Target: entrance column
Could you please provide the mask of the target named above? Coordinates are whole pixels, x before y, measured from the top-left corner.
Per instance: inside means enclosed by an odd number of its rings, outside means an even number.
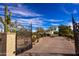
[[[15,50],[15,45],[16,41],[15,43],[16,37],[16,33],[13,33],[7,32],[5,33],[0,33],[0,45],[1,43],[0,47],[1,51],[0,50],[0,55],[5,56],[15,56],[15,52],[16,48]]]

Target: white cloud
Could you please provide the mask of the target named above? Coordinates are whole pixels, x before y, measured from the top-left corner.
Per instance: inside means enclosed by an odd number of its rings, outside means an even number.
[[[38,18],[34,18],[27,21],[30,25],[30,23],[35,24],[42,24],[44,22]]]
[[[46,21],[55,22],[62,22],[64,20],[61,20],[51,19]]]
[[[4,9],[5,7],[5,5],[0,5],[0,8]],[[8,6],[8,8],[10,8],[14,9],[16,8],[12,6]]]
[[[72,13],[68,11],[63,7],[64,8],[62,8],[65,13],[69,15]]]
[[[56,23],[52,23],[53,26],[58,26],[60,25]]]
[[[27,16],[25,17],[30,16],[43,16],[39,14],[35,12],[34,12],[30,9],[26,8],[28,7],[24,8],[21,4],[18,4],[18,7],[11,7],[9,10],[14,14],[22,15],[23,16]],[[13,10],[13,8],[14,8],[14,9]]]
[[[35,27],[39,27],[43,26],[43,22],[44,21],[40,20],[40,18],[34,18],[30,19],[19,19],[18,22],[23,25],[27,25],[26,26],[31,24],[32,22],[32,26]]]
[[[76,14],[78,12],[77,9],[74,9],[71,11],[66,10],[64,7],[62,9],[65,13],[69,15],[72,14]]]
[[[14,14],[12,15],[17,14],[23,16],[27,16],[25,17],[32,16],[41,16],[41,15],[37,13],[32,11],[32,10],[27,8],[26,6],[26,8],[21,5],[22,4],[17,4],[17,7],[13,6],[8,6],[9,11],[10,11]],[[0,8],[4,8],[5,6],[4,5],[0,5]],[[4,13],[4,12],[3,11],[3,13]]]
[[[29,11],[25,10],[27,11],[15,10],[11,10],[12,13],[24,16],[28,17],[29,16],[40,16],[42,15]]]

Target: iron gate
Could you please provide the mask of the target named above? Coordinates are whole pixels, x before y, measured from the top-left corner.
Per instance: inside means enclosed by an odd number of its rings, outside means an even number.
[[[26,25],[28,26],[23,27],[25,26],[21,26],[22,28],[18,30],[17,29],[16,36],[16,54],[18,54],[27,50],[31,48],[32,48],[32,40],[31,42],[32,32],[31,25]]]

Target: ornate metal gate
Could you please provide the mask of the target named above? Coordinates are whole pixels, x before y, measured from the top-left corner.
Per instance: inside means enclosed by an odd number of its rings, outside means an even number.
[[[75,49],[76,55],[78,55],[79,57],[79,23],[76,23],[73,17],[72,15],[72,17],[73,29],[75,42]]]
[[[32,33],[31,25],[28,25],[24,27],[25,26],[20,25],[21,27],[21,28],[17,30],[16,35],[16,54],[18,54],[27,50],[31,48],[32,48],[32,43],[31,39],[32,35],[31,33]]]

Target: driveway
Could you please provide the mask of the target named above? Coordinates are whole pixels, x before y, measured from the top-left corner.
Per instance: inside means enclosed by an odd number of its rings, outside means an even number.
[[[74,54],[75,54],[75,47],[73,42],[68,40],[66,39],[68,38],[62,37],[42,37],[44,38],[40,38],[38,43],[35,44],[32,49],[31,49],[20,54],[18,54],[22,56],[23,54],[23,56],[32,55],[36,55],[40,56],[45,55],[50,55],[48,56],[53,55],[66,55],[71,54],[69,55]]]

